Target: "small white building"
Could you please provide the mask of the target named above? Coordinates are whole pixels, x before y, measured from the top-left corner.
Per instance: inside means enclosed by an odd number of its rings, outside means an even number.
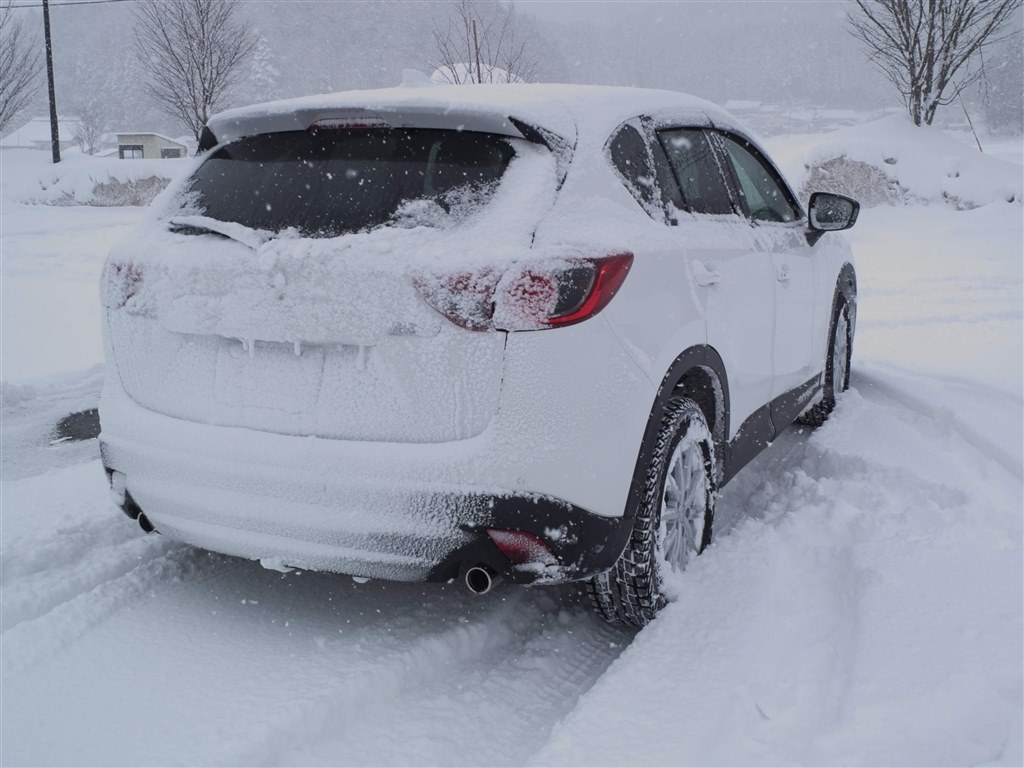
[[[48,116],[40,116],[32,119],[17,129],[0,139],[0,148],[22,148],[44,150],[51,150],[51,133],[50,120]],[[65,116],[58,116],[59,145],[62,150],[77,145],[76,135],[79,121],[77,117]]]
[[[118,155],[120,159],[157,159],[180,158],[187,156],[188,148],[183,144],[175,140],[157,133],[149,132],[117,132]]]

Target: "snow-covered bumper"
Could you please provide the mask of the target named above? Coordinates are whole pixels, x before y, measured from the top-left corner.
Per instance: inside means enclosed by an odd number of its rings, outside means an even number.
[[[585,578],[610,567],[624,547],[633,523],[628,517],[600,515],[551,494],[478,487],[453,481],[460,467],[467,478],[475,474],[471,468],[494,450],[492,434],[441,447],[434,445],[363,444],[319,438],[288,436],[194,423],[154,413],[135,404],[115,387],[108,386],[102,410],[101,455],[124,512],[170,537],[217,552],[265,561],[269,564],[400,581],[443,581],[457,577],[468,567],[484,563],[512,583],[556,583]],[[487,529],[527,531],[549,546],[552,559],[515,564],[502,554]]]

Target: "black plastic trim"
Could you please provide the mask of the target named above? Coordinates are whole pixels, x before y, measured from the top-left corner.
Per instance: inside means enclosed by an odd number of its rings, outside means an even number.
[[[774,399],[771,403],[771,419],[774,426],[776,435],[780,433],[796,420],[796,419],[805,409],[822,385],[823,373],[814,377]]]
[[[676,358],[663,378],[651,408],[634,471],[624,516],[632,520],[641,501],[647,471],[661,426],[661,419],[670,398],[674,395],[687,374],[699,368],[710,371],[717,380],[716,398],[720,398],[720,402],[715,403],[717,413],[707,415],[715,440],[716,453],[722,473],[727,474],[728,455],[726,442],[729,431],[729,389],[724,363],[715,349],[707,345],[696,345],[687,349]]]
[[[458,511],[454,515],[464,521],[458,526],[462,539],[427,577],[427,581],[446,581],[460,577],[468,566],[484,564],[513,584],[560,583],[588,578],[610,568],[625,547],[632,528],[632,518],[599,516],[563,500],[543,495],[490,496],[482,495],[430,500],[431,507]],[[526,531],[534,534],[546,542],[558,560],[558,565],[544,567],[534,563],[524,567],[512,566],[485,532],[487,528]]]
[[[765,404],[752,413],[740,426],[735,436],[729,441],[723,481],[723,485],[730,480],[745,466],[767,447],[777,434],[771,416],[771,404]]]
[[[197,151],[201,153],[209,150],[215,147],[219,143],[213,132],[208,126],[204,126],[200,134]]]

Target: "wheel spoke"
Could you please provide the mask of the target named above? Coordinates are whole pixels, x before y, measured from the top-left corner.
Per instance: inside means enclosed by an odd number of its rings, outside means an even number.
[[[663,558],[673,570],[682,570],[700,547],[707,500],[707,492],[703,452],[698,442],[684,445],[680,444],[673,453],[666,476],[661,515],[661,549]]]

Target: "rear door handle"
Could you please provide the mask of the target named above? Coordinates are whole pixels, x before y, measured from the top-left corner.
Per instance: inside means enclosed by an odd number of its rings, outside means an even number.
[[[708,269],[704,263],[697,261],[693,263],[693,279],[699,286],[706,287],[717,283],[721,280],[721,276],[718,272]]]
[[[778,281],[784,283],[788,282],[790,278],[789,268],[787,264],[783,264],[778,267],[776,273]]]

